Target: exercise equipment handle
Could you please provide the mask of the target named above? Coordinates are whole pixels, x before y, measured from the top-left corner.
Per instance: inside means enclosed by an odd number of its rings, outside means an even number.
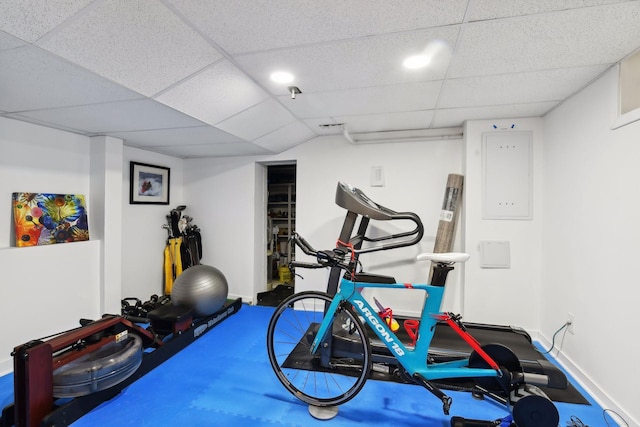
[[[409,212],[397,212],[371,200],[367,195],[359,189],[343,182],[339,182],[336,189],[335,201],[337,205],[347,210],[350,215],[356,215],[360,216],[368,222],[370,220],[389,221],[394,220],[409,220],[415,224],[415,228],[410,231],[379,237],[368,237],[364,235],[364,227],[360,235],[352,236],[350,242],[355,248],[353,250],[355,254],[365,253],[393,249],[413,245],[419,242],[423,236],[424,229],[420,219],[415,213]],[[362,241],[372,242],[374,243],[392,240],[395,242],[362,249],[359,246]],[[411,239],[398,241],[398,239],[410,238]]]
[[[383,241],[394,240],[396,241],[378,246],[374,246],[363,249],[357,249],[353,251],[358,254],[392,249],[409,246],[419,243],[423,236],[424,232],[424,227],[418,215],[411,212],[404,212],[402,213],[397,213],[390,216],[390,219],[397,220],[407,220],[411,221],[415,224],[415,228],[410,231],[374,238],[364,236],[362,240],[375,243]],[[411,239],[399,241],[396,239],[401,239],[410,237],[413,236]]]
[[[123,317],[127,320],[128,320],[134,323],[150,324],[151,322],[149,318],[134,316],[124,315]]]

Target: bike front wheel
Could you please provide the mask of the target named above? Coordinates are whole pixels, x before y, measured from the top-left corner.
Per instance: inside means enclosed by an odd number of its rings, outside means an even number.
[[[324,318],[325,312],[332,300],[331,296],[325,293],[310,291],[292,295],[283,301],[276,309],[269,323],[267,334],[267,347],[270,363],[279,380],[294,396],[313,406],[336,406],[344,403],[351,399],[360,391],[369,375],[372,363],[370,344],[363,326],[360,320],[350,307],[343,305],[336,311],[331,328],[331,334],[321,345],[316,353],[311,353],[311,344],[315,338],[320,324]]]

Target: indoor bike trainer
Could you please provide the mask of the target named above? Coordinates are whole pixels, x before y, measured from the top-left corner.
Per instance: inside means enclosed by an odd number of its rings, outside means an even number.
[[[358,393],[371,370],[372,365],[385,366],[388,374],[423,386],[442,401],[445,414],[449,413],[451,400],[433,380],[475,378],[474,394],[492,397],[512,409],[519,427],[557,425],[558,417],[556,408],[541,390],[527,383],[549,385],[549,377],[541,373],[527,374],[515,354],[503,345],[481,345],[467,331],[459,316],[439,312],[447,276],[455,262],[462,262],[469,257],[465,254],[423,254],[422,258],[432,261],[430,285],[399,284],[391,277],[358,272],[360,254],[418,244],[423,234],[423,226],[418,216],[408,212],[398,213],[374,202],[358,189],[339,182],[336,194],[336,203],[348,212],[335,249],[318,252],[300,236],[296,235],[293,240],[305,253],[316,258],[316,263],[293,262],[292,267],[316,268],[331,267],[327,293],[310,292],[294,295],[283,302],[276,310],[269,327],[267,344],[271,363],[281,382],[297,397],[313,406],[332,406],[346,402]],[[373,309],[360,294],[361,288],[397,288],[414,287],[428,291],[424,310],[419,322],[414,319],[405,320],[405,328],[413,342],[402,343],[390,328],[393,320],[380,305],[378,310]],[[285,318],[283,323],[291,324],[287,317],[299,310],[306,312],[307,329],[302,331],[300,341],[292,343],[285,361],[280,359],[281,350],[272,348],[283,343],[275,335],[278,331],[280,319]],[[446,325],[457,333],[472,350],[469,355],[454,351],[447,354],[440,349],[437,355],[428,353],[436,324]],[[415,224],[413,230],[388,236],[368,237],[366,232],[370,220],[407,220]],[[310,392],[304,392],[310,371],[332,377],[325,384],[347,382],[338,386],[338,392],[320,393],[317,386]],[[302,390],[296,383],[299,370],[308,372],[300,374],[303,379]],[[353,233],[359,218],[357,233]]]

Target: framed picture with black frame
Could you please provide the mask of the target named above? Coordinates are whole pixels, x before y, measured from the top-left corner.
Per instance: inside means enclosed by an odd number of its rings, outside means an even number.
[[[170,168],[131,161],[130,164],[130,204],[153,204],[168,205],[170,200]]]

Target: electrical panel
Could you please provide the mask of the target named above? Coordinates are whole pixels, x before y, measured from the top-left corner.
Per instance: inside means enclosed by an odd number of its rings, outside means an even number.
[[[532,133],[527,131],[500,131],[483,133],[482,138],[483,213],[483,219],[532,219]]]

